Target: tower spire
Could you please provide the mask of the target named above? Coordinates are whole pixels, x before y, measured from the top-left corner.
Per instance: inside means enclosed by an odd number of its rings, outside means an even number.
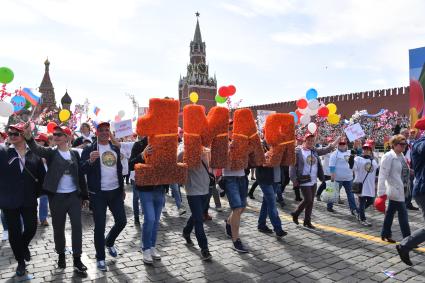
[[[202,43],[202,39],[199,23],[199,18],[200,14],[201,13],[197,12],[195,14],[197,18],[197,22],[194,36],[193,42],[198,43]]]

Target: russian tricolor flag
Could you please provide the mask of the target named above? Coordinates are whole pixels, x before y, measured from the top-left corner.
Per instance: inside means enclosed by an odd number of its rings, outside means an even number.
[[[20,91],[20,95],[22,96],[34,106],[38,105],[40,102],[41,93],[33,89],[25,88],[24,89]]]
[[[93,111],[96,116],[97,116],[100,110],[101,109],[95,106]]]

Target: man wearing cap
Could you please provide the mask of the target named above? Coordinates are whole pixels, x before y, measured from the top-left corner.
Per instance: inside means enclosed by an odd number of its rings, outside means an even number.
[[[49,224],[47,220],[48,212],[48,197],[45,193],[39,197],[39,221],[41,226],[48,226]],[[43,133],[39,133],[35,138],[35,140],[40,146],[47,147],[49,146],[49,142],[48,137],[47,135]],[[43,163],[45,167],[46,173],[47,171],[47,162],[45,158],[42,158]]]
[[[358,209],[355,200],[354,195],[351,190],[352,186],[353,178],[353,171],[349,165],[349,161],[351,153],[348,150],[347,139],[340,139],[338,144],[338,148],[330,157],[329,166],[331,174],[331,180],[335,181],[339,184],[339,188],[344,187],[346,193],[351,214],[358,218]],[[327,210],[330,212],[335,212],[333,208],[333,203],[327,203]]]
[[[58,254],[58,259],[57,264],[60,269],[66,268],[65,245],[66,247],[65,228],[66,219],[68,214],[71,223],[72,231],[72,239],[73,261],[74,270],[80,273],[86,273],[87,267],[81,262],[82,246],[82,230],[81,213],[82,205],[87,205],[88,194],[86,180],[80,166],[80,158],[78,152],[71,150],[69,146],[72,135],[72,131],[67,126],[55,126],[53,133],[53,140],[57,147],[53,148],[41,146],[36,143],[32,136],[29,123],[27,123],[24,134],[26,142],[32,151],[39,156],[46,159],[48,170],[43,185],[43,191],[48,195],[54,235],[55,249]]]
[[[95,136],[91,133],[90,129],[90,125],[87,123],[85,122],[81,124],[80,128],[81,136],[74,140],[72,147],[76,147],[83,148],[94,141],[95,140]]]
[[[36,232],[37,226],[37,198],[40,192],[45,173],[44,167],[41,159],[31,150],[26,145],[23,135],[24,123],[20,123],[15,125],[9,126],[8,131],[9,141],[11,145],[9,148],[0,145],[0,208],[3,210],[9,234],[9,242],[18,265],[16,271],[16,276],[23,276],[26,272],[26,261],[31,261],[31,254],[29,249],[29,245]]]
[[[315,228],[311,222],[311,217],[315,195],[317,187],[317,177],[320,181],[324,181],[324,175],[323,168],[319,156],[324,155],[332,151],[338,143],[340,138],[338,138],[330,145],[324,148],[315,148],[315,135],[308,132],[305,136],[302,146],[298,146],[295,151],[296,155],[295,161],[295,165],[290,167],[290,177],[294,185],[295,186],[299,186],[304,198],[295,211],[291,213],[293,222],[298,225],[298,217],[305,208],[304,226],[311,229]]]
[[[110,141],[112,137],[110,130],[110,124],[107,122],[102,122],[97,125],[97,129],[96,133],[97,139],[94,143],[83,149],[81,160],[82,169],[87,176],[88,187],[90,195],[90,201],[93,206],[93,213],[95,226],[94,231],[94,239],[96,252],[97,268],[102,271],[107,271],[105,260],[105,245],[111,257],[117,257],[118,253],[114,244],[116,239],[124,228],[127,222],[124,206],[124,200],[125,196],[121,160],[120,149]],[[115,222],[105,240],[106,215],[107,207],[111,212]]]
[[[412,167],[414,171],[415,177],[413,185],[413,197],[420,208],[422,212],[424,219],[425,217],[425,136],[423,136],[413,143],[411,157]],[[425,228],[420,228],[412,233],[411,235],[403,239],[396,247],[400,257],[403,262],[408,265],[413,265],[410,259],[409,252],[425,241]],[[415,124],[415,128],[419,130],[425,130],[425,118],[420,118]]]

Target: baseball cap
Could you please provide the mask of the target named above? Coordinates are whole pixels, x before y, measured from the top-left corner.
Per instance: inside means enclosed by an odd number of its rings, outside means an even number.
[[[68,127],[64,126],[57,126],[53,129],[55,130],[59,130],[66,134],[67,136],[71,136],[72,134],[72,132]]]
[[[372,144],[374,143],[370,141],[372,140],[367,140],[362,146],[362,148],[368,148],[372,149],[374,144]]]
[[[304,140],[305,140],[310,137],[315,137],[315,135],[310,132],[306,132],[304,136]]]
[[[22,122],[12,125],[9,126],[9,129],[13,129],[20,132],[24,132],[23,131],[25,127],[25,123]]]
[[[35,138],[36,141],[42,141],[47,143],[48,141],[48,137],[47,135],[43,133],[39,133]]]
[[[99,127],[107,125],[108,126],[110,126],[110,123],[106,121],[102,121],[98,123],[96,127],[96,129],[99,129]]]

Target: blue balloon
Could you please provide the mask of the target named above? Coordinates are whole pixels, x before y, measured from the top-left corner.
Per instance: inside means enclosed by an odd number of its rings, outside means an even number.
[[[317,91],[313,88],[312,88],[308,90],[306,94],[307,101],[308,100],[317,99],[318,95]]]
[[[26,104],[26,99],[22,96],[15,96],[11,99],[10,104],[11,102],[14,107],[14,112],[17,112],[24,108]]]
[[[291,112],[288,114],[291,114],[294,118],[294,123],[297,124],[298,122],[298,116],[295,112]]]

